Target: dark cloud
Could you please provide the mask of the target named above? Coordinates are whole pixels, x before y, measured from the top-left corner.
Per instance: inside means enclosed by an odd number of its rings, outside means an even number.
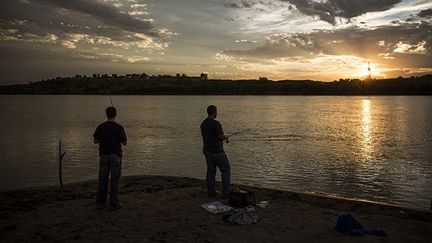
[[[85,3],[80,0],[74,2],[78,5],[69,4],[54,4],[58,1],[48,0],[36,0],[28,2],[12,0],[2,0],[0,4],[0,48],[19,48],[33,54],[36,50],[47,52],[60,57],[64,60],[68,57],[72,59],[77,58],[83,58],[89,60],[105,61],[110,60],[114,62],[133,63],[148,60],[151,55],[156,56],[163,52],[169,43],[163,38],[155,38],[149,34],[158,31],[154,28],[150,29],[149,25],[144,25],[145,29],[131,24],[144,21],[137,19],[132,20],[120,12],[125,9],[111,7],[92,1]],[[86,4],[94,7],[88,11],[78,11]],[[111,20],[105,21],[108,16],[118,16]],[[24,60],[26,55],[16,55]],[[108,10],[103,14],[99,13],[103,10]],[[131,22],[129,27],[123,26]],[[169,37],[170,33],[162,35]],[[95,9],[97,4],[99,10]]]
[[[239,9],[244,8],[252,8],[254,5],[259,4],[265,5],[269,5],[270,4],[263,1],[249,0],[243,0],[241,1],[230,2],[224,3],[224,7],[229,8]]]
[[[281,2],[289,3],[288,10],[292,11],[294,7],[303,14],[311,16],[316,16],[320,19],[333,25],[337,25],[337,18],[350,19],[369,12],[375,12],[384,11],[390,9],[395,5],[403,1],[401,0],[330,0],[324,1],[302,0],[278,0]],[[270,1],[254,0],[244,0],[240,1],[234,1],[230,3],[225,3],[224,6],[230,8],[251,8],[255,5],[275,6],[274,2]]]
[[[236,3],[226,3],[225,2],[224,7],[231,8],[238,8],[236,9],[242,8]]]
[[[150,22],[137,19],[127,14],[121,13],[118,8],[104,4],[98,1],[94,0],[37,0],[50,3],[55,6],[61,8],[78,12],[90,15],[104,23],[108,25],[111,25],[122,29],[128,31],[145,34],[150,36],[157,37],[159,36],[156,29]]]
[[[432,8],[428,8],[430,9],[423,10],[418,13],[418,16],[422,18],[431,18],[432,16]]]
[[[288,2],[292,4],[302,13],[308,15],[314,16],[318,16],[321,20],[325,21],[334,25],[337,23],[336,18],[337,17],[348,19],[370,12],[376,12],[383,11],[387,10],[391,8],[396,4],[401,2],[401,0],[336,0],[320,1],[320,2],[309,0],[279,0],[284,2]]]
[[[247,1],[242,1],[242,3],[243,7],[248,8],[250,8],[252,5]]]
[[[36,0],[29,3],[31,4],[22,4],[15,0],[2,0],[0,4],[0,29],[14,29],[18,30],[17,34],[30,33],[39,35],[54,34],[60,37],[66,34],[72,34],[77,33],[107,37],[114,40],[124,40],[133,41],[138,39],[132,33],[137,33],[149,36],[157,31],[154,27],[150,28],[139,28],[138,23],[135,27],[131,26],[127,27],[122,26],[128,22],[123,20],[118,23],[108,24],[98,17],[85,13],[58,7],[54,7],[45,0]],[[113,11],[121,11],[116,8],[107,6]],[[131,22],[144,22],[133,18]],[[97,13],[99,11],[91,10]],[[115,22],[115,19],[109,21]],[[125,19],[132,18],[130,16]]]
[[[384,26],[374,29],[365,29],[357,27],[347,29],[318,31],[307,33],[300,33],[278,34],[267,37],[264,45],[253,49],[245,50],[226,50],[220,53],[237,59],[262,60],[270,59],[299,57],[303,59],[313,58],[321,54],[328,55],[350,55],[368,59],[378,59],[389,63],[403,63],[407,65],[426,67],[432,67],[432,25],[428,22],[420,23],[405,23],[393,26]]]

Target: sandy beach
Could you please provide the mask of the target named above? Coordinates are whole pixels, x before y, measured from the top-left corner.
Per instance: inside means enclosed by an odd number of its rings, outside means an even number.
[[[155,176],[136,176],[122,178],[120,198],[123,207],[118,210],[101,209],[97,210],[94,202],[97,182],[89,181],[66,185],[63,192],[57,187],[41,187],[0,193],[0,242],[37,241],[50,242],[57,241],[81,241],[92,242],[99,241],[122,242],[432,242],[432,213],[428,211],[330,197],[244,186],[239,187],[255,192],[259,201],[270,201],[266,208],[255,207],[255,212],[261,218],[257,224],[251,225],[229,226],[222,221],[222,216],[209,214],[199,205],[216,200],[207,197],[204,188],[204,181],[190,178]],[[388,236],[384,238],[370,235],[362,236],[345,236],[334,229],[337,217],[344,212],[351,212],[365,227],[385,230]]]

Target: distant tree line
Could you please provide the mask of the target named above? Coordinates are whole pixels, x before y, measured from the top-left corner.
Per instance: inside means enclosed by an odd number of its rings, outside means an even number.
[[[109,74],[77,75],[73,77],[60,77],[19,85],[0,86],[0,94],[100,94],[151,95],[432,95],[432,75],[405,78],[358,80],[360,79],[341,79],[337,81],[329,82],[306,80],[291,80],[273,81],[261,76],[256,80],[220,80],[208,79],[208,75],[204,73],[196,77],[190,77],[184,74],[170,75],[150,75],[144,74],[131,74],[123,75]]]

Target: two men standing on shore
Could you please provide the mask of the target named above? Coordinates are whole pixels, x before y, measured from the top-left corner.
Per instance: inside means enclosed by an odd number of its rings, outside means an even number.
[[[107,121],[100,124],[96,129],[93,136],[95,144],[99,144],[99,154],[100,158],[99,167],[99,181],[96,201],[98,209],[106,207],[108,191],[108,185],[110,190],[110,197],[109,201],[111,209],[116,209],[120,208],[118,196],[118,192],[122,168],[122,145],[127,145],[127,139],[125,129],[116,121],[117,111],[114,107],[110,106],[106,110]],[[217,106],[211,105],[207,107],[208,117],[202,122],[200,127],[203,141],[203,152],[206,160],[207,168],[206,179],[208,196],[212,197],[216,195],[215,181],[216,169],[219,168],[222,179],[222,188],[223,196],[227,196],[230,192],[230,181],[231,173],[229,160],[223,148],[223,141],[229,142],[229,136],[224,134],[221,123],[216,120],[217,114]]]
[[[227,196],[230,191],[230,176],[231,178],[230,164],[227,156],[223,148],[223,141],[229,142],[229,136],[225,135],[223,131],[222,126],[220,122],[216,120],[217,114],[217,107],[213,105],[207,106],[207,111],[208,117],[202,122],[200,127],[204,146],[203,147],[203,152],[205,156],[207,165],[207,172],[206,177],[208,197],[216,196],[215,182],[216,170],[218,167],[221,173],[222,181],[223,196]]]
[[[119,209],[120,207],[118,196],[118,191],[122,168],[122,144],[127,145],[127,137],[124,128],[116,122],[117,110],[111,106],[106,109],[107,121],[100,124],[95,131],[93,136],[95,144],[99,144],[99,154],[100,158],[99,169],[99,182],[96,201],[98,209],[106,207],[108,188],[110,185],[110,197],[109,201],[111,209]]]

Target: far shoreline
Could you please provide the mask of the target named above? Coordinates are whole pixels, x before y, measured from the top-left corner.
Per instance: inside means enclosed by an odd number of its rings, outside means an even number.
[[[369,78],[364,80],[356,79],[341,79],[328,82],[309,80],[281,80],[275,81],[265,78],[237,80],[231,79],[208,79],[207,75],[195,77],[163,75],[129,74],[124,76],[101,74],[95,74],[91,77],[77,75],[73,77],[60,77],[22,84],[0,85],[0,94],[66,94],[121,95],[238,95],[341,95],[345,96],[358,95],[432,95],[432,75],[414,76],[407,78],[402,77],[386,79],[377,79]]]

